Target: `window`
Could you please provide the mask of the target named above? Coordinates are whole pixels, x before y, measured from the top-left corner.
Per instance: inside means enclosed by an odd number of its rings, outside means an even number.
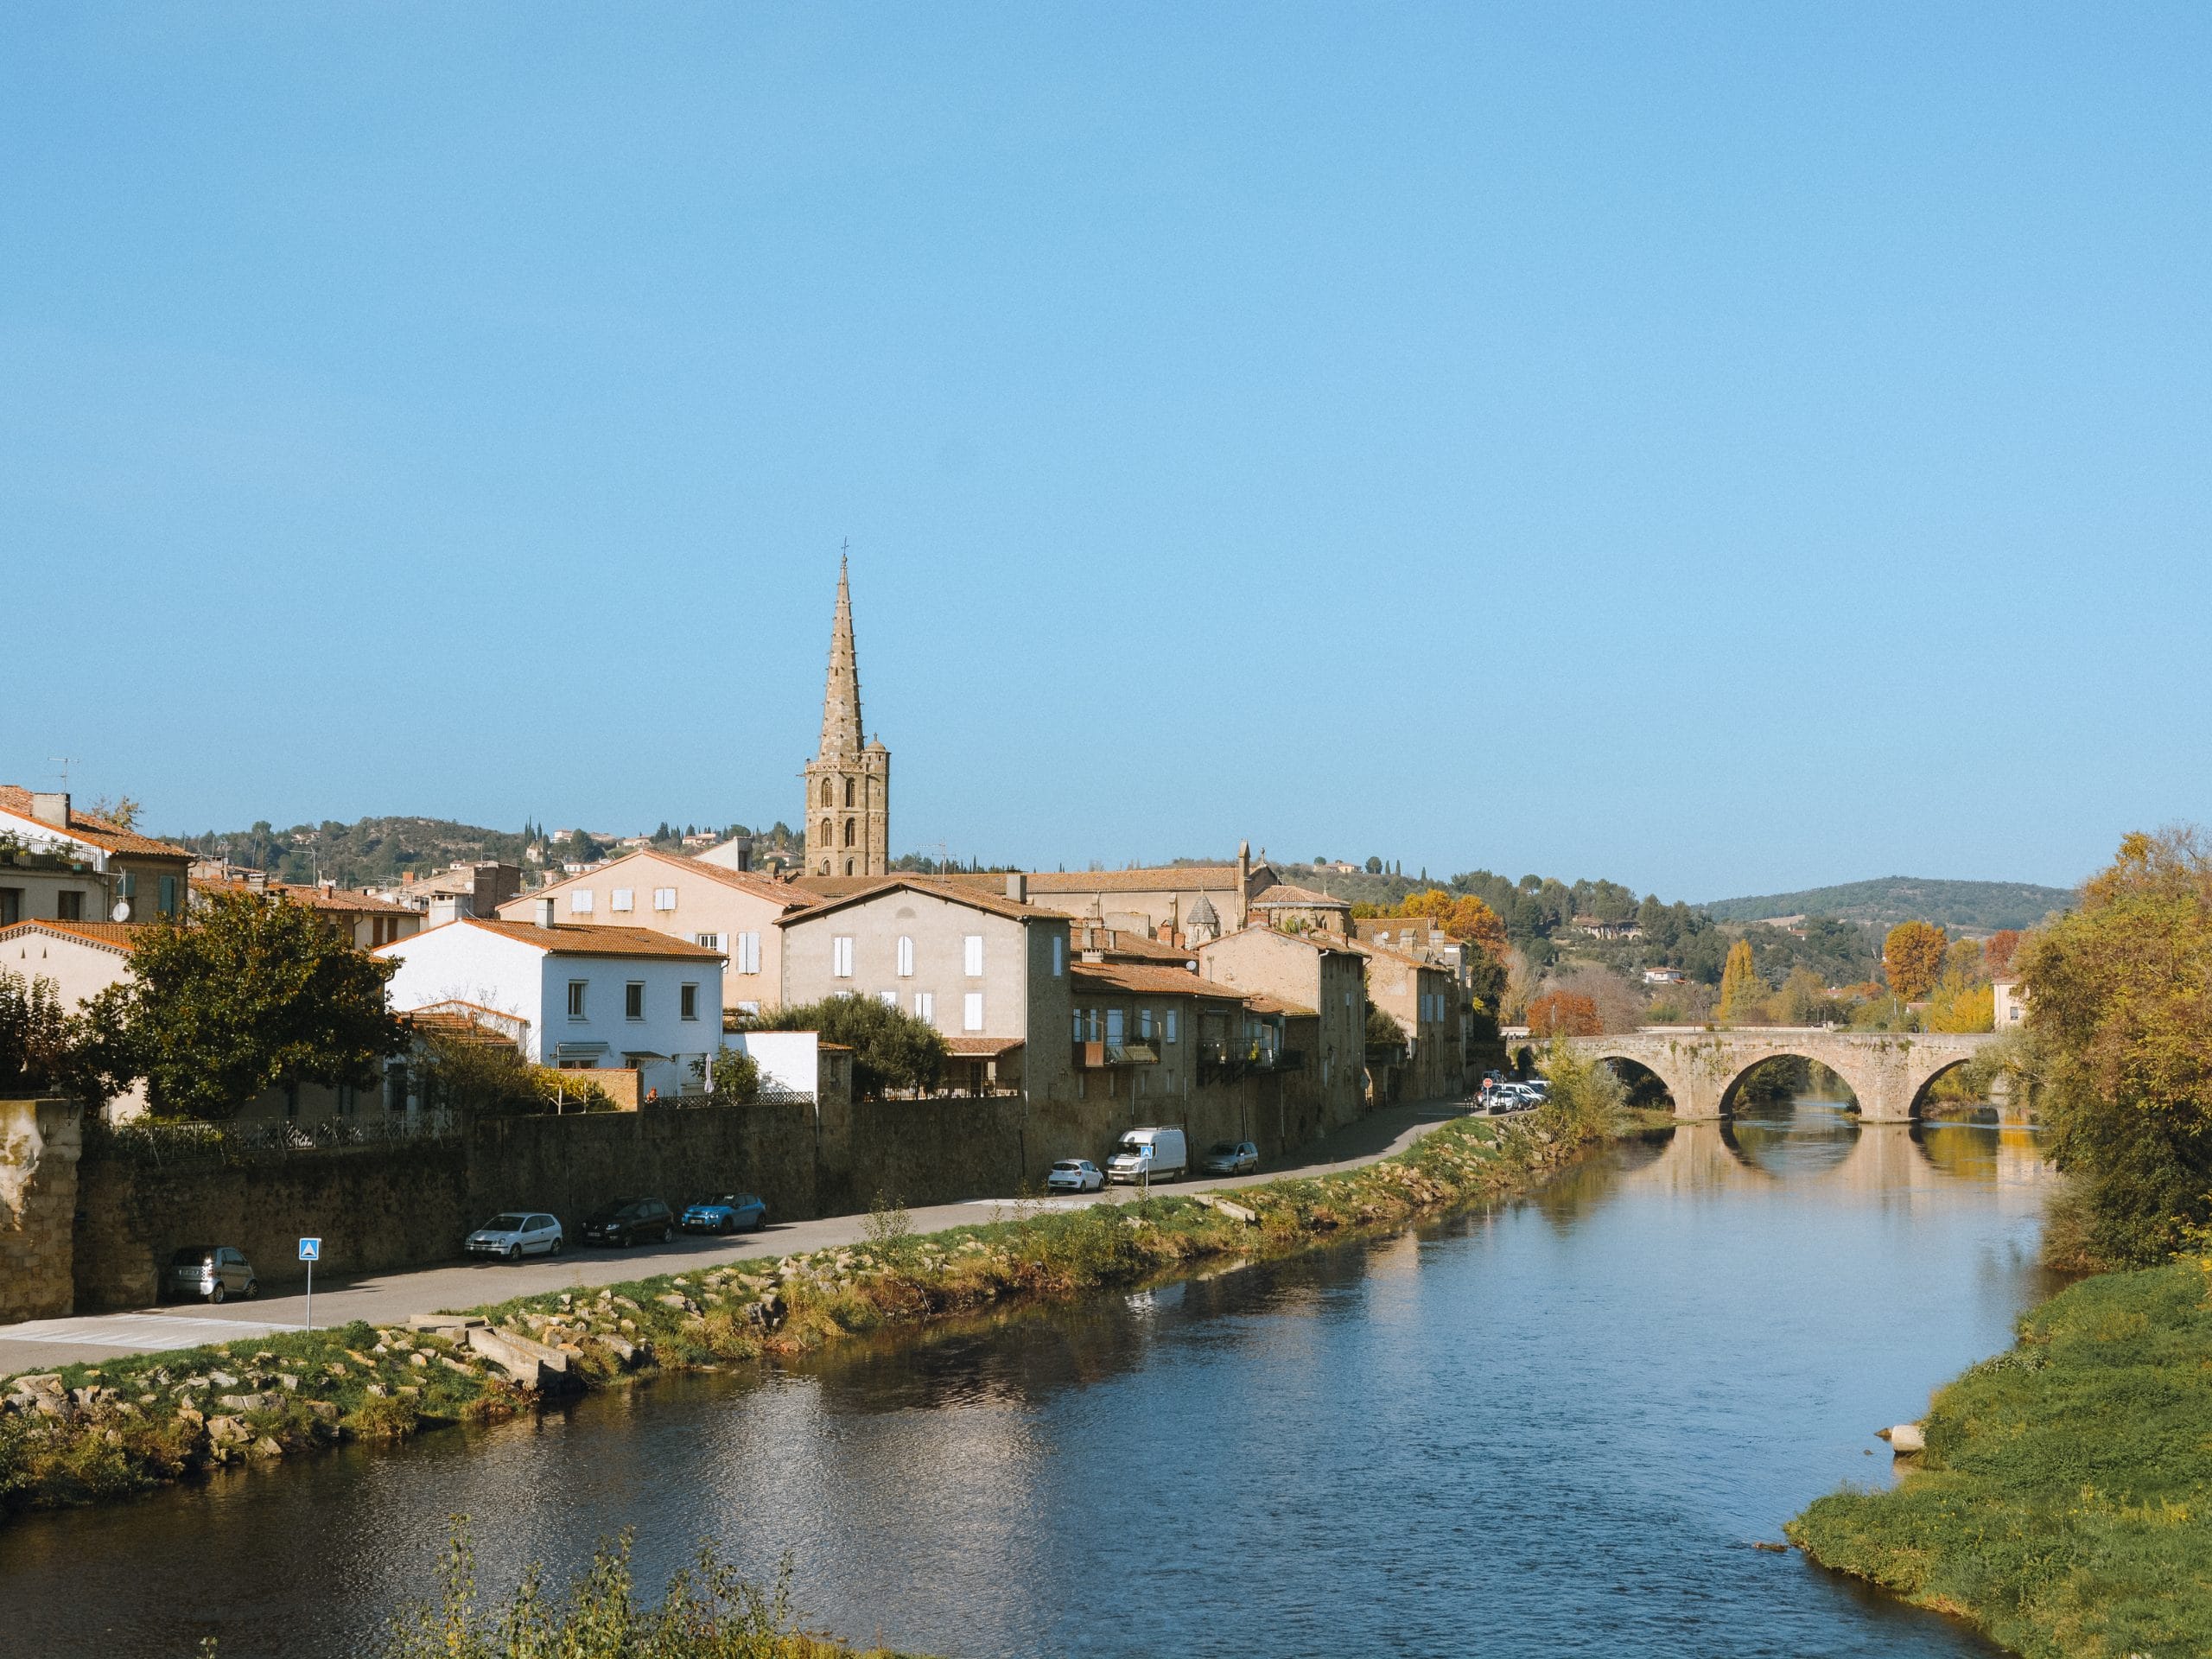
[[[914,953],[912,938],[902,935],[898,938],[896,945],[896,970],[899,976],[910,978],[913,975]]]
[[[640,982],[627,982],[625,987],[625,1018],[631,1020],[642,1020],[645,1016],[645,984]]]
[[[886,1007],[895,1009],[899,1003],[899,995],[895,989],[886,989],[878,993],[879,1001]]]
[[[738,1013],[747,1015],[759,1015],[761,1006],[758,1001],[741,1001],[737,1005]]]
[[[627,912],[633,910],[633,890],[627,887],[617,887],[611,892],[610,911],[620,912]]]
[[[1054,978],[1062,976],[1065,967],[1065,959],[1067,940],[1065,937],[1056,933],[1052,939],[1052,972]]]
[[[912,998],[912,1011],[915,1018],[934,1025],[935,1017],[933,993],[926,991],[915,992]]]
[[[299,1115],[301,1096],[299,1084],[296,1081],[287,1083],[284,1086],[284,1116],[289,1120],[296,1120]]]
[[[593,890],[579,888],[572,891],[570,896],[570,911],[575,914],[591,914],[594,910]]]
[[[716,933],[702,932],[695,935],[695,942],[702,948],[719,950],[722,948],[721,934]]]
[[[825,777],[821,783],[821,804],[826,807],[831,805],[833,802],[831,781]],[[828,826],[825,821],[824,829],[826,834]]]
[[[1178,1033],[1179,1024],[1177,1010],[1170,1009],[1164,1014],[1164,1040],[1170,1045],[1179,1041]]]
[[[978,991],[965,994],[963,1001],[963,1031],[973,1033],[981,1032],[983,1027],[983,995]]]
[[[652,898],[652,909],[658,912],[673,912],[677,906],[677,889],[671,886],[654,888]]]
[[[358,1109],[358,1093],[353,1084],[342,1084],[337,1086],[336,1096],[337,1110],[340,1116],[349,1118],[354,1116]]]
[[[760,935],[756,931],[741,932],[736,937],[737,971],[743,974],[758,974],[760,970]]]
[[[849,777],[844,779],[843,797],[843,804],[848,809],[855,805],[855,779]]]
[[[60,892],[56,896],[56,918],[61,920],[82,920],[84,914],[84,894],[80,889]]]
[[[969,935],[964,937],[963,970],[966,976],[977,977],[983,974],[983,935]]]
[[[1085,1040],[1094,1042],[1101,1041],[1101,1027],[1100,1012],[1096,1007],[1084,1010],[1085,1027],[1084,1036]]]
[[[22,921],[23,888],[0,888],[0,926]]]
[[[686,1020],[696,1020],[698,1017],[697,1000],[698,986],[695,983],[686,983],[681,984],[679,995],[679,1007],[680,1017]]]
[[[853,938],[849,936],[835,936],[832,940],[831,970],[833,976],[849,979],[853,973]]]
[[[856,820],[849,817],[844,823],[844,846],[849,849],[856,844]]]
[[[1138,1035],[1141,1040],[1150,1042],[1154,1033],[1154,1017],[1153,1009],[1144,1008],[1138,1012]]]
[[[1119,1007],[1105,1010],[1105,1042],[1110,1048],[1122,1046],[1124,1039],[1125,1011]]]
[[[568,1017],[573,1020],[582,1020],[587,1017],[587,995],[588,981],[573,980],[568,982]]]

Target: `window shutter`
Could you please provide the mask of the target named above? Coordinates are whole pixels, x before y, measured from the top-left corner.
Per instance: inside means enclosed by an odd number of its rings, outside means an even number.
[[[983,972],[983,935],[967,935],[964,938],[964,973],[968,977],[980,977]]]
[[[981,1032],[983,1028],[983,995],[978,991],[965,994],[963,1001],[963,1030],[971,1033]]]

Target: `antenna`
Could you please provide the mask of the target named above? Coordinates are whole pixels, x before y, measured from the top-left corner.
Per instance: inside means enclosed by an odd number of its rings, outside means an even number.
[[[63,791],[67,792],[69,786],[70,767],[78,762],[79,757],[48,757],[49,763],[57,766]]]

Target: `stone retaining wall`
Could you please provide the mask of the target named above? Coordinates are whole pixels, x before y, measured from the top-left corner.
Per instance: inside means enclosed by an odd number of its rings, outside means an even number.
[[[63,1100],[0,1100],[0,1323],[52,1316],[71,1312],[71,1230],[78,1198],[80,1129],[78,1107]]]

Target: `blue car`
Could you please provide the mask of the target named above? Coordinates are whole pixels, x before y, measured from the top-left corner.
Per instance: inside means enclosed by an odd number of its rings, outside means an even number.
[[[698,1201],[684,1210],[678,1225],[685,1231],[723,1234],[759,1230],[766,1225],[766,1205],[758,1197],[748,1194],[731,1194]]]

